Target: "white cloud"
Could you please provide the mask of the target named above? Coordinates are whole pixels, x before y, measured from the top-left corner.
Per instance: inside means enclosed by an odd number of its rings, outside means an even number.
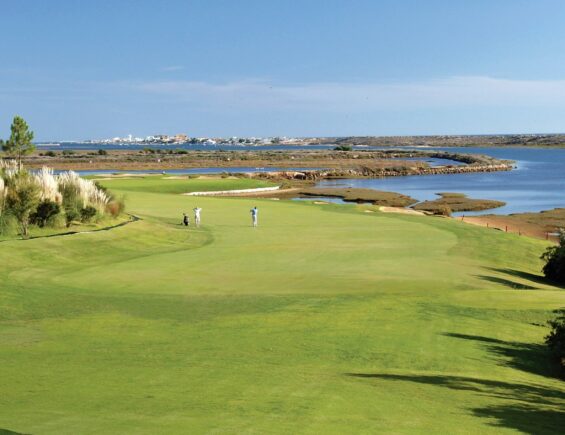
[[[161,68],[161,71],[167,72],[171,72],[180,71],[185,69],[185,67],[180,65],[171,65],[173,66],[168,66]]]
[[[353,111],[463,107],[504,107],[565,106],[565,80],[516,80],[474,76],[463,76],[435,80],[401,83],[313,83],[293,85],[277,84],[264,81],[237,81],[217,84],[197,81],[165,81],[139,82],[126,85],[131,89],[140,92],[166,96],[174,100],[192,102],[200,106],[237,105],[247,108],[309,110],[340,112],[345,111]]]

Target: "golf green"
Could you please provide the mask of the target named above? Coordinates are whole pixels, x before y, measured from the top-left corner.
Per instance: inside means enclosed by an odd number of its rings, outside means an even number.
[[[128,211],[142,219],[112,230],[40,239],[0,242],[0,430],[37,434],[150,433],[559,433],[565,426],[565,386],[542,345],[551,310],[565,306],[565,290],[548,285],[539,277],[540,257],[547,243],[445,219],[376,212],[369,206],[315,204],[287,201],[191,197],[158,192],[160,187],[142,188],[136,179],[106,182],[126,195]],[[182,214],[197,206],[202,208],[201,228],[180,226]],[[259,228],[252,228],[249,209],[259,207]]]

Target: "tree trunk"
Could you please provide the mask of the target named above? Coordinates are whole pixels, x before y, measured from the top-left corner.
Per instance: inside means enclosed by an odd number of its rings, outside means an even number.
[[[21,232],[22,238],[27,238],[28,234],[28,222],[24,220],[23,219],[20,223]]]

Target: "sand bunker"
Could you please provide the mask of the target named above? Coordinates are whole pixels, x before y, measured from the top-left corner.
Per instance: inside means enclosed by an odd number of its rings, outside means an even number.
[[[390,213],[396,213],[413,215],[417,215],[421,216],[425,215],[425,213],[420,211],[405,208],[397,207],[382,206],[378,208],[381,212]]]
[[[224,196],[246,194],[251,193],[255,193],[275,191],[279,189],[279,186],[275,186],[273,187],[258,188],[248,189],[226,190],[222,191],[215,191],[193,192],[185,193],[182,195],[195,196]]]

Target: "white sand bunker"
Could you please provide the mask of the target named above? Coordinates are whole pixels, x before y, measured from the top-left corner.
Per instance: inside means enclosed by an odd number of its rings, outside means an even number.
[[[417,215],[421,216],[426,214],[423,212],[407,208],[382,206],[378,208],[381,212],[390,213],[397,213],[413,215]]]
[[[225,196],[242,194],[251,193],[264,192],[275,191],[279,189],[279,185],[274,187],[256,188],[248,189],[228,190],[220,191],[216,191],[194,192],[185,193],[182,195],[195,196]]]

